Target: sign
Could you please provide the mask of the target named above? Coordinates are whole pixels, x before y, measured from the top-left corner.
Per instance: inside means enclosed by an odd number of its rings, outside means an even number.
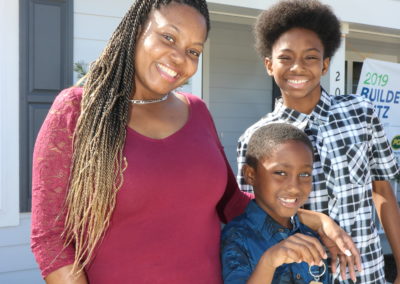
[[[374,105],[376,113],[380,120],[384,128],[392,149],[396,156],[398,165],[400,165],[400,64],[370,59],[366,59],[363,64],[363,65],[357,89],[357,94],[363,96],[371,101]]]

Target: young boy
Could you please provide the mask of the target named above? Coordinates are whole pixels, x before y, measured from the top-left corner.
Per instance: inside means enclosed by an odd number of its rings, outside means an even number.
[[[276,123],[259,128],[252,136],[248,144],[245,163],[243,170],[244,177],[247,183],[253,186],[255,196],[255,200],[251,201],[244,213],[225,226],[222,235],[221,252],[223,271],[224,283],[308,283],[315,281],[322,283],[329,283],[328,271],[322,259],[327,257],[314,232],[300,222],[296,214],[297,210],[307,199],[312,187],[313,147],[305,133],[292,125],[280,123]]]
[[[335,220],[352,237],[358,248],[362,259],[363,271],[358,273],[357,283],[385,283],[384,265],[380,242],[374,222],[375,206],[396,260],[398,272],[400,269],[400,243],[398,239],[400,232],[400,212],[389,180],[394,178],[399,170],[389,144],[371,103],[361,97],[353,95],[331,96],[320,87],[320,77],[327,72],[330,60],[340,43],[340,23],[329,7],[313,0],[280,1],[260,15],[255,26],[256,46],[265,63],[268,74],[273,77],[280,89],[282,98],[276,102],[275,110],[250,127],[239,139],[238,148],[238,181],[241,185],[242,190],[251,192],[251,185],[246,185],[242,172],[248,142],[255,130],[271,122],[284,121],[304,130],[313,144],[314,151],[313,189],[305,208],[325,213]],[[394,283],[400,283],[399,275]],[[346,277],[342,268],[342,279]],[[338,280],[338,274],[333,277]]]

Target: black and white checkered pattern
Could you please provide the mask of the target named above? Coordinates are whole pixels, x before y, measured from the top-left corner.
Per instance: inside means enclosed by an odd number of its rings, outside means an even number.
[[[384,265],[380,242],[374,222],[374,207],[372,199],[372,180],[391,180],[399,170],[383,129],[378,119],[374,113],[374,109],[371,103],[363,98],[355,95],[331,96],[322,90],[321,99],[311,114],[307,115],[285,107],[281,99],[276,102],[275,110],[248,128],[239,139],[238,146],[238,183],[243,191],[252,192],[251,186],[245,184],[241,171],[244,164],[248,141],[253,133],[259,128],[267,124],[275,122],[285,122],[294,125],[307,133],[314,147],[315,157],[313,175],[313,190],[310,195],[308,202],[304,208],[326,213],[351,235],[361,253],[363,265],[363,272],[357,275],[357,283],[385,283],[383,266]]]

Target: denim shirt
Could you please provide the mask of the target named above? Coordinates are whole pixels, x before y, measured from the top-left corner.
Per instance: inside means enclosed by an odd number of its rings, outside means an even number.
[[[291,217],[292,229],[288,229],[280,225],[273,219],[252,200],[249,204],[244,213],[226,225],[222,232],[221,253],[224,283],[234,284],[235,283],[245,283],[253,272],[260,258],[265,251],[274,245],[296,233],[300,233],[311,236],[318,237],[310,228],[300,223],[297,215]],[[307,284],[314,280],[309,271],[309,267],[306,262],[298,263],[284,264],[276,268],[272,282],[273,284],[286,283]],[[329,275],[327,263],[326,263],[326,271],[319,281],[326,284],[329,283]],[[323,271],[323,267],[313,266],[312,273],[318,275]]]

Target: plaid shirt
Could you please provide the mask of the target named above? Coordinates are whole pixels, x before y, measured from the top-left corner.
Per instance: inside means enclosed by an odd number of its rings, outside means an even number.
[[[372,197],[372,181],[393,179],[399,170],[382,126],[374,113],[374,108],[370,102],[359,96],[352,95],[330,96],[323,90],[319,101],[312,113],[308,115],[288,108],[283,105],[282,99],[277,100],[275,110],[248,128],[239,139],[238,146],[238,183],[243,191],[252,192],[251,186],[247,185],[241,173],[244,164],[248,141],[253,133],[259,128],[272,122],[284,122],[289,123],[305,131],[308,135],[314,147],[313,189],[305,208],[327,214],[337,222],[344,230],[350,234],[358,248],[362,257],[363,271],[357,275],[357,283],[385,283],[384,274],[384,262],[380,242],[374,222],[374,207]],[[337,273],[334,278],[339,279]],[[349,283],[345,281],[340,283]]]

